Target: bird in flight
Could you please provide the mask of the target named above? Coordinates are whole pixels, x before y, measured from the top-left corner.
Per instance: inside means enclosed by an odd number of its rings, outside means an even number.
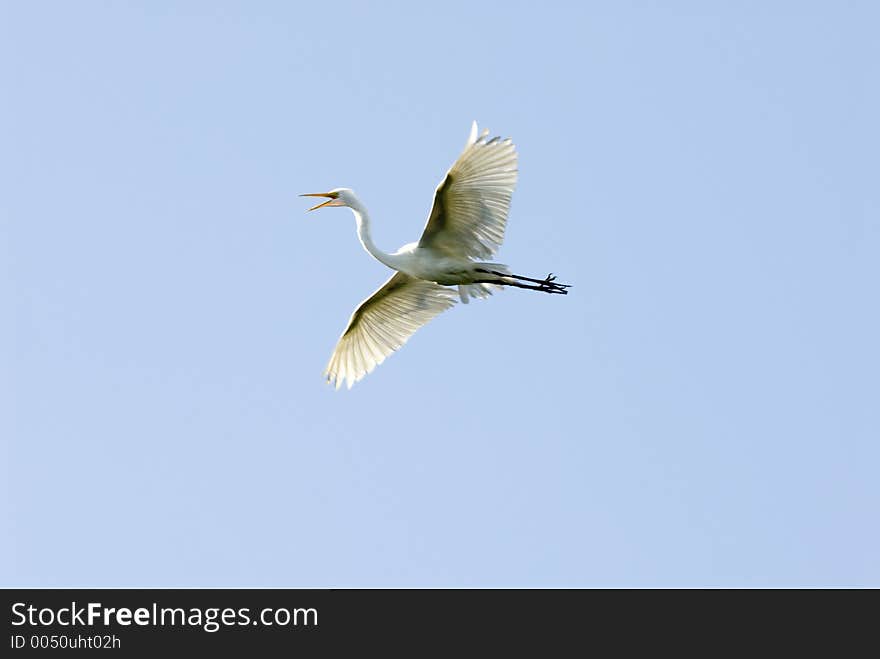
[[[356,308],[336,346],[324,374],[328,382],[338,389],[344,382],[350,388],[398,349],[422,326],[456,303],[456,296],[466,305],[470,298],[485,298],[502,287],[509,286],[552,294],[567,294],[569,286],[557,283],[552,273],[542,280],[513,274],[506,265],[485,261],[493,256],[503,242],[511,198],[517,179],[517,154],[511,139],[489,138],[488,129],[479,134],[475,121],[464,149],[435,191],[433,207],[420,240],[403,246],[394,253],[383,252],[372,241],[368,211],[351,189],[337,188],[327,192],[300,195],[328,199],[307,210],[329,207],[349,207],[354,214],[359,239],[367,253],[394,271],[390,279]]]

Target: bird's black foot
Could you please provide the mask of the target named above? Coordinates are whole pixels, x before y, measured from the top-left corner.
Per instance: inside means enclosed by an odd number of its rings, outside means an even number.
[[[538,289],[540,291],[552,294],[568,294],[567,288],[571,285],[567,285],[555,283],[556,278],[551,272],[545,279],[540,281]]]

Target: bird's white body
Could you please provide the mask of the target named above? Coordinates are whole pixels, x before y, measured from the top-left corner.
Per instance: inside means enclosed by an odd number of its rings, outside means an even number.
[[[459,300],[466,304],[470,297],[484,298],[503,285],[564,294],[569,287],[554,283],[552,275],[543,280],[513,275],[506,266],[481,260],[493,255],[503,241],[510,201],[517,177],[515,148],[510,140],[488,139],[488,130],[478,136],[475,121],[465,149],[436,190],[433,208],[420,241],[403,245],[394,253],[384,252],[373,243],[368,212],[352,190],[344,188],[308,195],[330,198],[309,210],[327,206],[347,206],[355,216],[358,236],[365,250],[396,273],[356,309],[338,343],[325,373],[329,381],[339,387],[344,381],[350,387],[403,345],[416,330]],[[446,286],[458,286],[458,295],[452,290]]]
[[[413,277],[433,281],[442,285],[470,284],[475,277],[471,274],[472,263],[466,260],[452,258],[436,252],[431,248],[420,248],[417,243],[408,243],[391,255],[393,258],[386,265]]]

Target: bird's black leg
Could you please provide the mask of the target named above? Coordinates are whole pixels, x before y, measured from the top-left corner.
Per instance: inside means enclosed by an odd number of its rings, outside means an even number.
[[[511,286],[525,289],[534,290],[551,294],[569,294],[565,287],[561,287],[551,283],[548,287],[547,282],[541,281],[540,285],[533,285],[525,284],[515,281],[506,281],[488,280],[475,280],[470,283],[484,283],[505,286]]]
[[[507,274],[501,272],[476,268],[476,272],[494,275],[498,277],[504,278],[504,281],[492,281],[484,283],[493,283],[505,285],[511,285],[519,287],[551,293],[567,294],[567,289],[570,285],[559,284],[555,283],[556,277],[551,273],[543,280],[512,274]],[[539,285],[537,286],[517,285],[509,280],[513,280],[532,282]]]

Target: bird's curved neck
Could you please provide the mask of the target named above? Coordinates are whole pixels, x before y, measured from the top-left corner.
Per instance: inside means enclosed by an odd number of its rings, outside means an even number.
[[[379,249],[373,241],[370,229],[370,220],[366,209],[351,207],[356,220],[358,237],[365,250],[378,260],[390,268],[396,269],[393,263],[393,256]]]

